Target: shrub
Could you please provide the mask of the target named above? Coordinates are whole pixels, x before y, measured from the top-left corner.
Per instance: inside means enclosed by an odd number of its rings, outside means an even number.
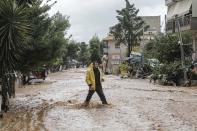
[[[120,64],[119,67],[120,71],[122,72],[123,71],[127,71],[128,69],[128,64],[124,62]]]

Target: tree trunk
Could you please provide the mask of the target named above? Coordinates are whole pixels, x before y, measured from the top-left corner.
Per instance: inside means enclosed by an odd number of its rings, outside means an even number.
[[[2,97],[1,110],[2,111],[7,112],[9,109],[9,103],[8,90],[9,89],[8,85],[9,87],[8,83],[9,85],[7,77],[4,75],[3,74],[2,81],[2,95],[1,93]]]
[[[130,52],[131,54],[130,48],[130,44],[128,44],[128,52],[127,57],[130,57]]]
[[[132,50],[132,42],[130,41],[128,41],[128,53],[127,55],[129,58]]]

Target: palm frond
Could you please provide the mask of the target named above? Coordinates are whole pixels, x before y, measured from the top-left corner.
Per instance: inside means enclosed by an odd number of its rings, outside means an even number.
[[[11,0],[1,0],[0,3],[0,75],[1,75],[7,72],[12,71],[15,69],[15,65],[17,64],[17,57],[19,53],[21,50],[21,48],[20,48],[22,45],[26,35],[28,34],[30,30],[30,26],[27,24],[25,8],[21,6],[18,6],[15,1]]]

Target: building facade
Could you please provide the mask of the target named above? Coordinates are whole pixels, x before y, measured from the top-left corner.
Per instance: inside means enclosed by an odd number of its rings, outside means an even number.
[[[197,60],[197,0],[166,0],[166,5],[168,8],[168,10],[166,18],[166,32],[169,33],[174,33],[178,32],[178,26],[176,21],[179,21],[180,25],[180,30],[183,32],[189,32],[192,34],[193,40],[193,49],[194,51],[193,56],[193,60]],[[190,44],[188,43],[183,43],[186,44]]]
[[[108,35],[103,41],[104,41],[104,47],[103,51],[105,55],[106,53],[108,60],[106,66],[106,70],[108,73],[117,74],[119,73],[119,64],[123,61],[127,54],[127,47],[126,45],[117,43],[113,36],[112,35]]]
[[[160,22],[161,24],[160,16],[141,16],[146,25],[150,26],[149,27],[148,29],[143,32],[143,36],[141,36],[141,40],[140,44],[141,42],[141,47],[145,47],[143,46],[149,42],[149,41],[154,39],[156,35],[157,37],[158,33],[159,35],[161,31],[161,26]]]

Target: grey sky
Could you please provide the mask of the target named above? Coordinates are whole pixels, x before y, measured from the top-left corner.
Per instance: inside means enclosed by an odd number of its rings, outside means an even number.
[[[63,15],[67,15],[71,17],[70,18],[71,27],[68,33],[73,35],[73,39],[77,40],[78,41],[83,41],[88,42],[91,37],[95,34],[97,34],[101,39],[106,36],[109,31],[109,27],[113,25],[117,22],[116,19],[116,10],[121,9],[126,6],[125,5],[125,1],[123,0],[57,0],[57,4],[55,4],[50,12],[49,12],[51,15],[58,11],[62,13]],[[164,21],[164,16],[166,12],[165,1],[166,0],[130,0],[130,2],[135,4],[136,8],[140,8],[140,12],[139,15],[148,16],[156,15],[160,15],[162,16],[161,25]]]

